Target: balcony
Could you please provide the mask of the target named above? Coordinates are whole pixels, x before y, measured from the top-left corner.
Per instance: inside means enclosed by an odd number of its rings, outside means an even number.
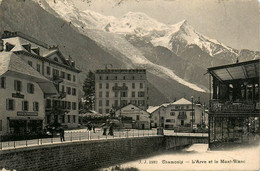
[[[124,91],[128,90],[128,87],[126,86],[113,86],[112,89],[114,91]]]
[[[54,84],[58,84],[62,82],[63,82],[63,78],[61,78],[61,77],[57,75],[53,75],[52,80],[54,83]]]
[[[237,102],[231,101],[211,100],[210,103],[210,110],[209,108],[210,113],[216,114],[227,113],[241,114],[250,113],[259,113],[260,106],[259,102],[247,101],[241,101]]]
[[[50,114],[58,115],[62,115],[69,112],[71,110],[61,107],[46,107],[45,110],[47,112]]]
[[[178,115],[178,119],[184,120],[187,119],[187,115],[184,113]]]
[[[59,92],[59,97],[57,98],[62,99],[66,97],[66,92]]]

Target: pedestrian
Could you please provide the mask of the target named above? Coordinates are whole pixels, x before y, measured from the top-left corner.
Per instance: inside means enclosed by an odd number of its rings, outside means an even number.
[[[109,135],[113,136],[113,123],[110,123],[109,131]]]
[[[64,130],[61,126],[60,131],[60,138],[61,142],[65,141],[64,134]]]
[[[103,123],[102,125],[103,129],[103,135],[108,135],[106,134],[107,130],[107,124]]]
[[[88,127],[88,131],[91,131],[92,128],[91,123],[90,121],[87,126]]]
[[[95,134],[95,124],[92,125],[93,131]]]

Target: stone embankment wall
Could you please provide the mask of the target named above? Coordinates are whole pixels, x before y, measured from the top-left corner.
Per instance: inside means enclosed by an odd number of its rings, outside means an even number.
[[[5,150],[0,151],[0,170],[3,168],[10,170],[14,169],[18,171],[23,170],[43,171],[52,170],[83,170],[87,170],[86,171],[108,166],[149,156],[168,149],[180,147],[188,145],[189,143],[196,142],[191,137],[156,136],[152,137],[145,137],[117,139],[100,140],[73,142],[68,142],[56,144],[45,145],[30,147]]]
[[[174,149],[179,149],[189,146],[189,145],[199,143],[208,144],[208,137],[198,137],[182,136],[165,136],[165,146],[167,150]]]

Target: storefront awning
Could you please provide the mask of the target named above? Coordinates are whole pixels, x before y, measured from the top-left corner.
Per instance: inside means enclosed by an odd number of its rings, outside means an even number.
[[[208,72],[213,76],[217,78],[220,81],[225,81],[234,80],[245,79],[258,78],[259,76],[259,69],[260,59],[256,59],[258,60],[253,60],[244,62],[227,65],[220,66],[216,67],[208,68]]]

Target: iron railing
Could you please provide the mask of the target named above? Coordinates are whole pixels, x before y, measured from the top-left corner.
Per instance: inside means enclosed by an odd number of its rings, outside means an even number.
[[[231,113],[233,112],[238,113],[242,113],[253,112],[257,110],[257,104],[259,104],[252,101],[241,101],[237,102],[233,101],[227,101],[215,100],[211,100],[210,103],[210,107],[209,111],[215,113]]]

